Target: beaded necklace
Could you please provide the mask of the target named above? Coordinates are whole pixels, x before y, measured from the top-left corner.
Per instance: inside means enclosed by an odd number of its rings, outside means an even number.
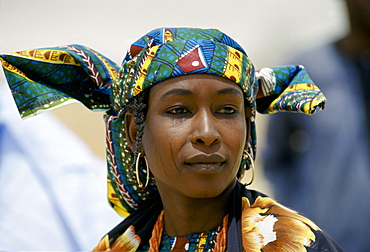
[[[162,240],[163,230],[164,222],[163,224],[164,211],[162,211],[158,217],[158,218],[154,226],[151,239],[149,240],[149,244],[150,248],[149,248],[148,252],[159,252],[160,245]],[[227,215],[223,218],[223,222],[222,225],[218,228],[219,232],[217,232],[217,236],[215,240],[216,245],[213,250],[213,252],[221,252],[226,250],[226,241],[228,222],[228,215]],[[200,235],[199,240],[197,251],[199,252],[203,252],[207,241],[207,236],[208,238],[207,232],[205,232]],[[171,250],[171,251],[175,251],[176,247]]]

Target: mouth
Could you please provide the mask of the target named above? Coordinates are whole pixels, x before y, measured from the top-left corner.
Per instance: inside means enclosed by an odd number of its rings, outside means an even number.
[[[223,165],[226,162],[223,162],[219,163],[190,163],[192,164],[186,163],[186,165],[192,169],[202,173],[209,173],[216,172],[221,169]]]
[[[185,161],[185,165],[198,172],[205,173],[211,173],[219,171],[223,166],[226,162],[225,158],[223,156],[215,154],[210,155],[200,154],[201,155],[196,155],[190,158]]]

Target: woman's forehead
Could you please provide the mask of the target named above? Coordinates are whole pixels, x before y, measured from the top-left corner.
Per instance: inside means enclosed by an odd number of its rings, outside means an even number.
[[[162,99],[172,95],[197,95],[193,92],[215,92],[219,94],[233,94],[238,96],[243,97],[243,93],[241,88],[236,84],[232,81],[228,79],[214,75],[206,74],[191,74],[172,78],[158,83],[152,87],[150,93],[150,97],[157,97],[157,99]]]

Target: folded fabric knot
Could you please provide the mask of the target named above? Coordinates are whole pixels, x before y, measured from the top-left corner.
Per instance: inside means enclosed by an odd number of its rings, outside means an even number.
[[[299,65],[300,66],[289,66],[273,68],[263,68],[257,71],[256,72],[256,80],[258,83],[258,92],[256,96],[257,108],[258,112],[265,114],[269,114],[279,112],[298,112],[310,115],[314,114],[317,111],[324,108],[326,99],[322,92],[312,81],[303,66]]]

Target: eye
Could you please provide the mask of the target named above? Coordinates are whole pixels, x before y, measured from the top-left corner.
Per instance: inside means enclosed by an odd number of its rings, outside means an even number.
[[[189,113],[190,113],[186,108],[182,107],[174,107],[176,108],[172,108],[166,111],[166,114],[173,115],[182,116],[180,115],[185,115]]]
[[[227,114],[229,115],[237,113],[237,109],[231,106],[225,106],[227,107],[223,107],[217,110],[216,113],[221,114]]]

